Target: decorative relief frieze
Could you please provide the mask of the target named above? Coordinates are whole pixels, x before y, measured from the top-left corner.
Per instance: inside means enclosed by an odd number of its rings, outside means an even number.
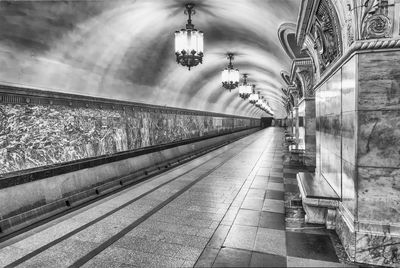
[[[389,17],[389,5],[388,0],[362,0],[358,2],[361,9],[361,15],[360,19],[361,31],[360,33],[361,39],[386,38],[392,37],[392,23]]]
[[[312,70],[303,70],[299,72],[299,74],[303,80],[304,94],[305,97],[308,98],[313,98],[315,97],[315,93],[313,89],[313,85]]]
[[[352,0],[346,0],[348,8],[348,10],[346,14],[346,29],[347,41],[347,45],[350,46],[355,40],[354,19],[353,21],[354,14],[353,5],[354,5]]]
[[[321,73],[333,62],[342,54],[342,45],[339,22],[336,12],[332,4],[329,0],[322,0],[319,5],[316,12],[315,17],[315,22],[311,30],[311,33],[314,39],[314,48],[318,54]]]

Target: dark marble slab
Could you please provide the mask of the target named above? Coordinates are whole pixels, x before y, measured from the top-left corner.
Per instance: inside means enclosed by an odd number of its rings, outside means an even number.
[[[295,257],[326,261],[335,262],[339,262],[338,258],[329,236],[325,235],[303,233],[293,232],[286,232],[287,255]]]

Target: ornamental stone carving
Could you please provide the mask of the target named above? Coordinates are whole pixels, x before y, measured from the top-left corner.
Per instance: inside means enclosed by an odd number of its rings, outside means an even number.
[[[350,46],[355,40],[355,34],[353,17],[354,15],[353,13],[354,5],[352,0],[346,0],[347,5],[348,9],[346,13],[346,29],[347,41],[347,45]]]
[[[311,33],[314,39],[314,48],[318,54],[321,73],[323,73],[327,67],[339,57],[342,53],[342,45],[340,27],[339,21],[335,10],[332,4],[329,0],[322,0],[319,5],[315,17],[315,22],[312,28]]]
[[[299,72],[299,74],[303,81],[304,95],[307,98],[314,98],[315,96],[314,90],[313,89],[313,85],[312,70],[308,70],[304,69]]]
[[[388,15],[389,11],[389,7],[388,0],[363,0],[361,7],[362,14],[361,19],[361,39],[383,38],[387,38],[392,37],[392,24],[390,19]]]

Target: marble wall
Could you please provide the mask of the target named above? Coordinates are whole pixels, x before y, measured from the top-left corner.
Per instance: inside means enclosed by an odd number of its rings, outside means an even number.
[[[259,125],[259,120],[247,118],[236,118],[220,116],[210,116],[173,112],[165,113],[127,109],[105,109],[85,107],[72,107],[61,105],[46,105],[14,104],[0,102],[0,174],[23,170],[88,158],[111,154],[154,145],[164,144],[176,141],[228,132]]]
[[[311,98],[305,100],[305,149],[306,147],[305,154],[305,162],[306,166],[311,167],[315,167],[316,165],[316,110],[315,99]]]
[[[357,154],[359,195],[358,216],[359,221],[379,223],[398,227],[396,233],[400,235],[400,112],[400,51],[391,51],[393,52],[367,53],[359,55],[359,81],[358,104],[358,129],[359,127]],[[395,232],[393,227],[391,233]]]
[[[374,51],[355,54],[332,76],[318,88],[316,93],[317,137],[317,164],[316,173],[326,179],[341,198],[336,229],[350,258],[358,262],[395,267],[400,266],[400,64],[400,51]]]
[[[351,218],[354,218],[356,206],[355,182],[356,174],[356,123],[356,107],[355,96],[356,92],[355,73],[356,58],[354,57],[345,64],[331,77],[316,90],[316,111],[317,125],[316,130],[317,158],[316,162],[317,166],[316,170],[319,175],[324,177],[342,200],[342,204],[349,213]]]
[[[324,84],[319,89],[317,92],[319,101],[318,107],[317,130],[319,135],[320,165],[319,172],[320,170],[320,175],[324,177],[339,196],[341,196],[341,130],[340,132],[341,124],[341,72],[339,71]]]

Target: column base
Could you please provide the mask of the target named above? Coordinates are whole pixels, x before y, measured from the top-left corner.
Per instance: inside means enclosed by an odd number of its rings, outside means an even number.
[[[400,235],[388,233],[364,230],[356,230],[352,222],[350,222],[347,215],[349,213],[344,209],[339,207],[336,219],[336,231],[350,259],[356,263],[360,263],[385,266],[390,267],[400,267]]]

